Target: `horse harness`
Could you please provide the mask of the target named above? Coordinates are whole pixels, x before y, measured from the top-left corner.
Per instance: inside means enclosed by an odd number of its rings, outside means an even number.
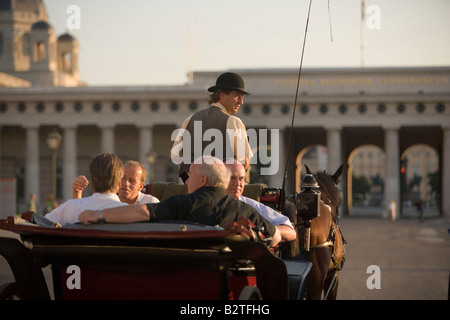
[[[335,226],[338,228],[340,227],[338,225],[339,215],[337,211],[336,221],[332,214],[332,221],[327,239],[324,243],[318,244],[314,246],[310,246],[310,250],[309,252],[302,250],[305,259],[310,260],[309,257],[310,251],[324,248],[329,248],[331,251],[331,258],[337,273],[343,268],[343,266],[345,259],[344,254],[345,256],[345,247],[346,243],[347,243],[342,234],[342,232],[339,228],[343,244],[343,253],[342,262],[338,265],[338,256],[335,251],[336,247],[335,246],[336,236],[337,232]],[[297,227],[299,225],[306,227],[306,221],[303,220],[295,226]]]
[[[326,300],[337,279],[339,275],[340,270],[342,270],[345,259],[345,247],[346,243],[347,243],[342,234],[342,231],[339,229],[341,236],[343,244],[343,251],[342,260],[340,264],[337,263],[339,258],[335,251],[335,246],[336,236],[337,232],[335,226],[338,228],[339,213],[336,210],[336,217],[332,216],[332,220],[329,233],[327,239],[324,243],[309,247],[309,251],[301,250],[305,259],[310,261],[310,257],[311,251],[324,248],[329,248],[331,251],[331,260],[334,266],[334,273],[333,278],[329,286],[324,295],[324,300]],[[307,221],[301,220],[296,226],[300,225],[306,227],[307,227]],[[309,225],[310,227],[310,220]]]

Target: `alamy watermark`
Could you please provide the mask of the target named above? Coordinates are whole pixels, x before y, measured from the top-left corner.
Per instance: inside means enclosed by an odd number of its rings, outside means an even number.
[[[366,284],[367,288],[371,290],[376,289],[381,289],[381,270],[379,266],[377,265],[369,265],[366,271],[367,274],[371,274],[366,281]]]
[[[80,29],[81,29],[81,11],[79,6],[77,5],[71,5],[67,7],[66,12],[66,13],[70,15],[68,17],[66,20],[66,25],[69,30]]]
[[[249,160],[250,164],[257,164],[259,158],[259,163],[265,167],[260,168],[260,175],[272,175],[277,174],[279,167],[279,129],[249,129],[246,131],[242,129],[227,129],[225,137],[219,129],[212,128],[202,131],[202,121],[194,121],[193,141],[190,132],[184,128],[173,130],[171,137],[171,141],[179,141],[182,139],[183,143],[175,144],[171,151],[171,158],[174,164],[178,165],[182,163],[189,164],[196,159],[202,156],[214,156],[221,159],[244,159],[247,153],[245,141],[248,137],[249,146],[254,150],[258,150],[254,156]],[[210,142],[203,150],[203,142]],[[270,147],[268,143],[269,135],[271,140]],[[191,160],[191,151],[193,151],[194,156]],[[225,144],[225,155],[223,145]]]
[[[377,30],[381,29],[381,10],[379,6],[377,5],[372,5],[368,6],[366,11],[367,15],[366,22],[366,27],[370,30]]]
[[[66,279],[66,287],[70,290],[76,289],[79,290],[81,289],[81,270],[79,266],[75,265],[71,265],[67,267],[66,272],[66,273],[71,275]]]
[[[67,267],[66,272],[67,274],[71,274],[67,278],[66,283],[66,287],[70,290],[81,290],[81,270],[79,266],[75,265],[71,265]],[[377,265],[371,265],[367,267],[366,273],[371,275],[366,279],[366,285],[369,290],[377,289],[381,289],[381,268]]]

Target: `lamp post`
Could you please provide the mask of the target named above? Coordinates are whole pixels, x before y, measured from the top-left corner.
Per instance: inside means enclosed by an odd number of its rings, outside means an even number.
[[[148,173],[149,179],[148,179],[150,183],[150,181],[153,177],[153,166],[156,161],[158,155],[156,151],[153,150],[146,154],[147,161],[149,164],[149,175]]]
[[[57,152],[60,146],[61,140],[62,140],[62,136],[55,130],[48,135],[47,140],[47,144],[49,148],[52,152],[52,191],[53,199],[56,199],[56,170]]]
[[[299,193],[295,197],[295,202],[297,210],[297,215],[300,219],[305,231],[304,238],[304,253],[307,260],[310,260],[310,244],[311,224],[311,220],[320,216],[320,192],[313,189],[319,189],[318,182],[312,174],[307,174],[301,181],[300,187],[305,189]]]

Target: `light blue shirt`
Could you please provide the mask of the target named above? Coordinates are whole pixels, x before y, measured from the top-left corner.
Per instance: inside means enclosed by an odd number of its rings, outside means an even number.
[[[242,196],[239,196],[239,200],[255,208],[260,214],[263,217],[270,222],[275,226],[280,225],[286,225],[294,229],[288,217],[283,215],[280,213],[267,206],[262,203],[250,198]]]

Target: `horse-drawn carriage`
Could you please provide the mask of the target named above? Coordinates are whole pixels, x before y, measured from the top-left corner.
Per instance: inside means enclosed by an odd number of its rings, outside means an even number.
[[[116,224],[96,224],[87,226],[79,224],[56,226],[40,215],[28,213],[19,218],[11,217],[0,221],[0,228],[20,234],[21,239],[0,237],[0,253],[10,265],[16,281],[0,285],[0,299],[18,298],[23,299],[50,299],[50,292],[42,272],[43,267],[51,264],[54,299],[155,299],[159,300],[180,299],[194,300],[199,299],[293,299],[297,300],[305,298],[307,278],[314,263],[314,258],[310,261],[300,258],[304,255],[284,259],[269,249],[268,240],[246,218],[230,224],[226,229],[184,222]],[[296,224],[299,242],[303,248],[304,230],[300,231],[300,224]],[[322,246],[332,257],[334,253],[327,244]]]

